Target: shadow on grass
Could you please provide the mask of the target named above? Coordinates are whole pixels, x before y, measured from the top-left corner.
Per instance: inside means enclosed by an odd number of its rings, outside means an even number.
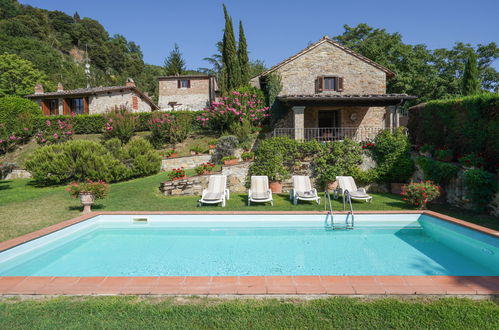
[[[102,204],[93,204],[92,207],[92,211],[97,211],[102,210],[106,207]],[[83,210],[83,206],[81,205],[77,205],[79,206],[69,206],[67,209],[71,211],[81,211]]]
[[[10,180],[3,180],[5,181],[0,181],[0,190],[3,190],[12,189],[11,185],[9,184],[13,182]]]

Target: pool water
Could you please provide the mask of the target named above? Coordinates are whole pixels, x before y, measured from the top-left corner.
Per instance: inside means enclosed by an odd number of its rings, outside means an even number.
[[[332,230],[326,226],[322,215],[285,216],[253,215],[222,216],[218,215],[147,216],[148,223],[134,223],[131,216],[100,216],[74,226],[65,235],[67,228],[44,237],[42,242],[33,241],[0,253],[0,275],[5,276],[204,276],[289,275],[457,275],[492,276],[499,275],[499,239],[427,216],[417,215],[356,215],[356,227],[352,230]]]

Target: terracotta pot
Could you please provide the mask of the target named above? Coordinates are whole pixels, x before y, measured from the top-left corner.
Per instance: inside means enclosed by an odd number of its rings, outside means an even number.
[[[91,211],[91,207],[94,202],[95,199],[93,194],[91,193],[80,193],[79,195],[81,204],[84,206],[83,211],[84,214],[92,212]]]
[[[238,163],[238,160],[236,159],[231,159],[229,160],[224,160],[224,165],[234,165]]]
[[[273,194],[274,193],[282,193],[282,183],[279,181],[274,181],[269,183],[269,186]]]
[[[337,189],[338,185],[337,181],[330,181],[332,182],[328,182],[326,187],[328,191],[333,191]]]
[[[390,190],[392,194],[400,194],[402,191],[402,186],[406,185],[404,184],[406,183],[391,183],[390,186]]]
[[[212,144],[210,144],[209,147],[209,149],[215,149],[216,147],[216,145]]]
[[[181,177],[176,177],[172,179],[172,181],[185,179],[187,177],[185,175]]]
[[[173,153],[167,158],[176,158],[177,157],[177,153]]]

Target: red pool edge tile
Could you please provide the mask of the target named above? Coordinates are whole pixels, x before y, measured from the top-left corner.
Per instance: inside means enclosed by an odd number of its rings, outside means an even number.
[[[499,295],[499,276],[275,276],[179,277],[60,277],[4,276],[0,278],[0,295],[60,295],[137,294],[141,295],[156,294],[187,295],[356,295]],[[145,212],[94,212],[71,219],[13,239],[0,243],[0,252],[99,215],[124,214],[122,215],[194,214],[324,214],[322,211],[210,211]],[[357,211],[356,214],[425,214],[499,238],[499,232],[487,228],[431,211]]]

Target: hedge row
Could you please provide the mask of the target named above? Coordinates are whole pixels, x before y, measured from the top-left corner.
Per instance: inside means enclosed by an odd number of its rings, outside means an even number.
[[[463,155],[471,153],[481,153],[485,156],[486,166],[490,169],[496,167],[499,161],[499,94],[484,94],[480,95],[453,99],[431,101],[423,105],[410,109],[408,126],[412,143],[418,145],[429,144],[435,146],[445,146],[453,151],[455,155]]]
[[[73,120],[75,132],[77,134],[97,134],[101,133],[106,121],[104,115],[100,114],[96,114],[92,115],[76,115]],[[55,116],[38,116],[33,119],[33,126],[35,131],[45,129],[46,121],[49,120],[54,121],[67,119],[71,116],[63,115],[59,115]],[[138,123],[136,131],[149,131],[148,122],[152,117],[152,112],[144,112],[142,113],[137,113]],[[173,112],[166,112],[164,113],[181,114],[187,114],[193,117],[192,123],[193,125],[193,129],[201,128],[200,123],[195,119],[202,111],[175,111]]]

